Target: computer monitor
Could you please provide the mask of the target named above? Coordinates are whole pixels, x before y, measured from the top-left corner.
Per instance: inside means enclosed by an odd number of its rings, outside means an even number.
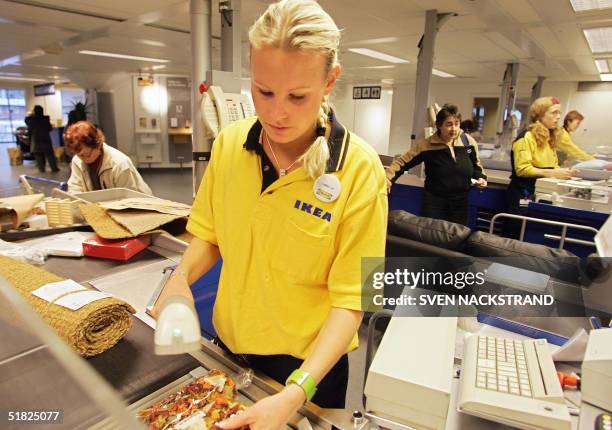
[[[612,257],[612,215],[610,215],[606,221],[601,227],[598,232],[595,236],[594,241],[596,246],[597,252],[600,257]]]

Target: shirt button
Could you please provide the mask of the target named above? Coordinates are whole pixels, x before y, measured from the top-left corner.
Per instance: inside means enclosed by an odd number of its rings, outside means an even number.
[[[265,164],[267,165],[264,165],[263,169],[265,172],[269,171],[270,168],[269,165]]]

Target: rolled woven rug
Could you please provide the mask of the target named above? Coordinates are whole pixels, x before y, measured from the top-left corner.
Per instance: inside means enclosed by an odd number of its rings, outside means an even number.
[[[31,292],[46,284],[61,281],[65,279],[32,265],[9,258],[0,256],[0,273],[30,304],[37,313],[70,345],[82,356],[87,357],[98,355],[109,349],[126,335],[132,323],[132,315],[136,310],[126,302],[115,298],[106,298],[94,301],[74,311],[53,303],[48,302],[35,296]]]

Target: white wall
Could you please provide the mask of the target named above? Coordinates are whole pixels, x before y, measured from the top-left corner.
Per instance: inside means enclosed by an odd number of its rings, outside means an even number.
[[[597,147],[602,146],[607,146],[608,152],[612,150],[612,134],[610,131],[610,124],[612,121],[612,115],[609,110],[612,105],[612,91],[604,91],[600,92],[577,92],[573,95],[571,104],[568,108],[577,110],[583,114],[585,118],[580,127],[573,135],[573,140],[588,152],[598,152]]]
[[[393,91],[390,89],[382,89],[380,99],[352,100],[352,86],[343,85],[337,87],[330,99],[331,102],[339,121],[346,127],[370,144],[379,154],[387,154],[389,149],[391,118],[393,98]]]

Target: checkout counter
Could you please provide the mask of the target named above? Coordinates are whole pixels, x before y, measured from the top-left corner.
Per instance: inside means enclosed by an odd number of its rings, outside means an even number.
[[[579,178],[569,181],[563,181],[552,179],[539,179],[536,183],[536,201],[529,203],[526,215],[530,217],[586,226],[598,230],[606,220],[612,211],[612,180],[610,171],[584,171],[580,174],[588,179]],[[506,190],[510,180],[510,160],[481,159],[482,163],[488,178],[488,186],[483,190],[472,188],[469,195],[469,207],[468,226],[473,230],[489,231],[494,215],[507,212]],[[421,196],[424,180],[415,174],[406,173],[393,185],[389,198],[389,210],[401,209],[419,216]],[[541,244],[554,248],[559,247],[560,227],[528,223],[524,241]],[[580,256],[587,256],[594,251],[592,233],[570,230],[564,249]],[[493,224],[493,233],[501,234],[502,222]]]
[[[136,429],[146,427],[135,420],[136,412],[158,401],[212,369],[219,369],[230,375],[240,374],[245,370],[229,355],[211,342],[203,338],[200,352],[174,356],[156,356],[153,351],[155,322],[144,310],[162,275],[163,268],[178,263],[187,244],[168,235],[156,234],[151,246],[126,263],[83,257],[78,259],[72,258],[50,257],[43,266],[45,270],[111,294],[130,303],[136,310],[132,326],[125,337],[116,345],[100,355],[86,359],[80,357],[57,336],[15,291],[0,279],[0,386],[3,412],[10,410],[27,410],[62,411],[62,424],[55,424],[54,428]],[[306,425],[306,419],[313,430],[353,428],[351,412],[344,410],[324,410],[311,403],[301,409],[291,426]],[[249,386],[240,390],[238,400],[247,406],[268,395],[278,392],[282,386],[264,375],[255,373]],[[40,424],[19,423],[12,425],[3,414],[0,427],[21,429],[39,428]]]

